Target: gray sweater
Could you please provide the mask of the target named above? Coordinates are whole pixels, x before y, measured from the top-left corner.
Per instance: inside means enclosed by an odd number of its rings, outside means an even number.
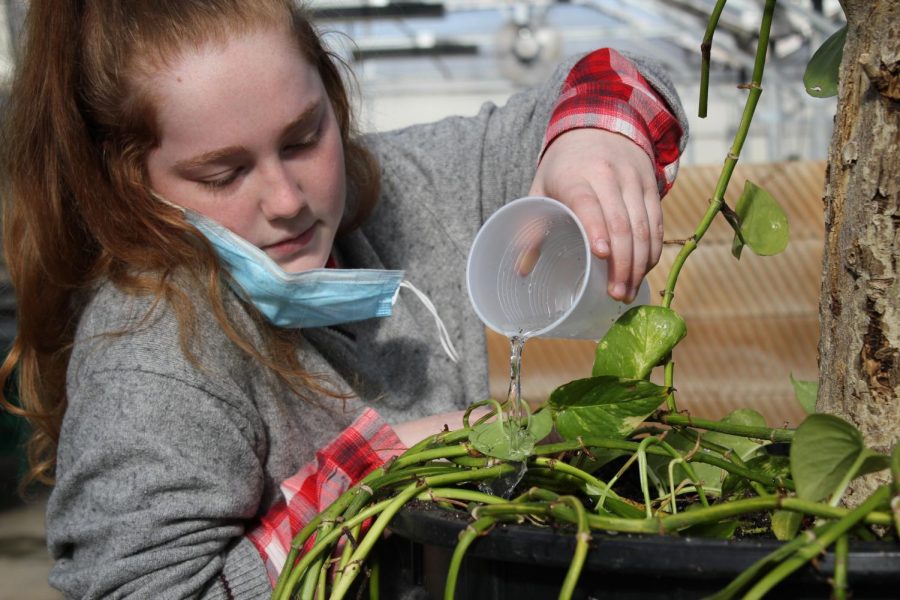
[[[356,398],[345,403],[327,398],[299,399],[230,342],[200,304],[201,325],[190,341],[200,364],[194,364],[181,353],[176,322],[169,306],[126,295],[109,284],[97,288],[83,313],[69,367],[67,387],[69,405],[63,423],[58,453],[57,481],[47,508],[48,544],[55,563],[49,581],[68,597],[205,598],[264,598],[272,592],[261,557],[243,534],[280,498],[279,485],[357,417],[364,405],[372,406],[390,423],[460,408],[487,397],[485,331],[468,303],[464,279],[467,250],[482,221],[504,202],[527,193],[552,107],[564,78],[575,61],[568,61],[544,85],[516,95],[502,109],[487,103],[474,118],[453,118],[368,138],[383,170],[380,203],[365,227],[336,243],[348,267],[399,269],[433,301],[462,357],[456,365],[441,352],[432,316],[406,291],[401,291],[393,316],[336,327],[306,330],[297,350],[304,369],[325,374]],[[687,131],[686,120],[670,83],[657,66],[638,60],[645,77],[665,96]],[[248,314],[233,296],[226,299],[231,315],[245,330],[254,328]]]

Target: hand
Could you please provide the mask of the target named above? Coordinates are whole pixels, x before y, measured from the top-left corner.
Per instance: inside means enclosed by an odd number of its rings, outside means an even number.
[[[663,228],[660,200],[652,160],[637,144],[623,135],[595,128],[583,128],[569,131],[559,136],[547,149],[537,169],[529,194],[547,196],[565,203],[577,216],[587,232],[594,255],[608,260],[608,294],[616,300],[628,302],[633,300],[646,273],[658,262],[662,250]]]

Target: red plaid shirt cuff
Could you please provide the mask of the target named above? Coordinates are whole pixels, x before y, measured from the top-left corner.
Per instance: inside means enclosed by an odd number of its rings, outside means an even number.
[[[622,134],[637,143],[653,160],[660,194],[664,195],[674,183],[680,155],[679,144],[683,131],[678,121],[669,109],[666,103],[638,71],[632,62],[614,50],[605,48],[593,52],[582,59],[572,68],[563,86],[546,132],[542,153],[558,137],[569,130],[588,127],[598,128]]]
[[[377,412],[368,408],[352,425],[342,432],[330,443],[316,453],[315,461],[306,464],[294,475],[281,484],[283,499],[274,506],[247,535],[259,552],[266,566],[270,580],[274,586],[290,550],[292,538],[313,518],[332,503],[344,492],[370,472],[406,449],[389,425],[383,422]]]

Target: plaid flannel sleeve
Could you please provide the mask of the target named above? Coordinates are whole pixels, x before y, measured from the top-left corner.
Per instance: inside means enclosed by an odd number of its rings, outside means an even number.
[[[557,137],[572,129],[591,127],[620,133],[637,143],[653,160],[660,194],[664,195],[671,187],[677,173],[680,154],[678,144],[683,132],[678,120],[669,109],[666,103],[638,71],[634,64],[615,50],[604,48],[595,51],[581,59],[571,70],[564,84],[550,120],[544,141],[542,154]]]
[[[401,453],[406,449],[389,425],[383,422],[377,412],[368,408],[352,425],[342,432],[330,443],[316,453],[315,461],[306,464],[294,475],[281,484],[283,499],[276,504],[247,535],[257,549],[266,565],[269,578],[274,586],[291,546],[292,538],[320,512],[326,508],[351,486],[392,457]]]

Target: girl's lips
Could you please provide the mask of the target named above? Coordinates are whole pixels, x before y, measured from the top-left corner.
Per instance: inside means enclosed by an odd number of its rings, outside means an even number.
[[[317,224],[314,224],[297,236],[262,248],[270,257],[277,261],[282,261],[300,252],[305,248],[310,245],[315,235],[317,228]]]

